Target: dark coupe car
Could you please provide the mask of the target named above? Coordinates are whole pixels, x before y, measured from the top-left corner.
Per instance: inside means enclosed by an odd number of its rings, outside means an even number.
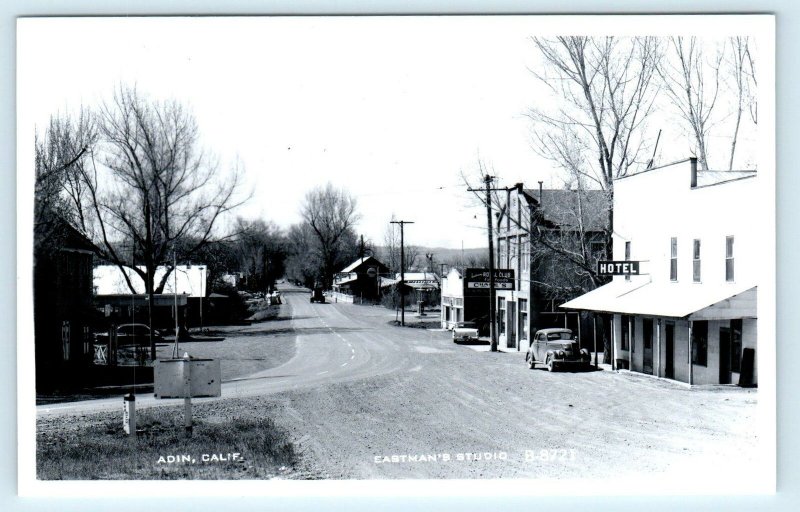
[[[537,331],[531,344],[526,354],[526,362],[532,370],[537,363],[545,365],[549,371],[553,371],[559,366],[577,366],[588,369],[591,359],[589,351],[585,349],[580,349],[577,338],[570,329],[560,328],[549,328]]]

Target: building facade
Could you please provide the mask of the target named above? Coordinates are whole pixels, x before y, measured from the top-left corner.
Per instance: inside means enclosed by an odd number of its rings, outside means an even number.
[[[92,360],[91,331],[94,318],[92,303],[92,272],[93,256],[91,242],[67,222],[59,220],[47,238],[37,245],[34,267],[34,325],[37,391],[85,385],[86,372]]]
[[[638,261],[638,274],[614,276],[612,282],[562,305],[564,309],[612,314],[613,366],[693,384],[756,384],[757,304],[759,225],[750,207],[757,180],[756,171],[698,171],[696,158],[684,161],[630,175],[615,181],[614,208],[614,261]]]
[[[481,336],[489,336],[489,288],[477,288],[469,286],[470,280],[469,272],[488,272],[488,269],[465,269],[461,271],[454,268],[442,279],[441,292],[441,326],[445,329],[452,329],[462,322],[473,322],[478,329]]]
[[[372,255],[358,259],[344,268],[334,276],[333,289],[334,300],[346,302],[377,302],[380,298],[380,276],[388,273],[389,269]]]
[[[515,277],[514,287],[496,290],[498,346],[501,350],[523,351],[527,349],[536,330],[551,327],[569,327],[578,335],[583,347],[592,348],[588,341],[594,338],[593,323],[578,313],[559,309],[558,305],[594,287],[589,274],[577,261],[583,261],[590,267],[604,252],[603,234],[607,221],[604,192],[599,190],[527,189],[519,184],[507,191],[498,213],[495,243],[495,267],[512,271]]]

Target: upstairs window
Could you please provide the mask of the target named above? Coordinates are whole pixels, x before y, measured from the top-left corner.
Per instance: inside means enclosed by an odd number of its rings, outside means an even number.
[[[726,251],[725,268],[726,282],[734,282],[734,257],[733,253],[734,245],[734,236],[726,236]]]
[[[693,239],[693,282],[701,282],[701,244],[699,239]]]
[[[522,275],[527,276],[530,274],[530,267],[531,263],[530,258],[530,242],[528,236],[524,235],[520,237],[520,241],[521,249],[520,266]]]
[[[677,262],[678,264],[677,255],[677,238],[672,236],[670,243],[670,281],[677,281]]]

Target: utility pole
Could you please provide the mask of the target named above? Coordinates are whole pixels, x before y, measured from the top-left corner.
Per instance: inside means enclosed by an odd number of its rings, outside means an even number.
[[[490,322],[491,351],[496,353],[498,345],[496,323],[496,308],[494,270],[494,256],[493,229],[491,205],[491,191],[496,190],[506,190],[506,188],[492,189],[491,184],[494,178],[487,174],[484,178],[485,188],[485,202],[487,210],[488,241],[489,249],[489,288]],[[474,192],[479,192],[483,190],[479,189],[474,189],[470,188],[469,191]]]
[[[391,224],[399,224],[401,231],[401,260],[400,264],[401,270],[401,278],[399,283],[401,303],[401,326],[404,326],[405,300],[404,279],[404,226],[406,224],[413,224],[413,221],[405,221],[402,220],[398,221],[390,221]]]

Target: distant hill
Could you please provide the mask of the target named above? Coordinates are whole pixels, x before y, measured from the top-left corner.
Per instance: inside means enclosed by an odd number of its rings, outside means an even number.
[[[415,246],[418,256],[415,266],[420,267],[425,265],[425,253],[433,253],[434,257],[435,270],[440,270],[439,265],[443,263],[449,266],[479,267],[488,265],[488,248],[470,248],[460,249],[436,247]],[[385,246],[375,246],[377,256],[380,260],[380,254],[386,254],[387,251]]]

